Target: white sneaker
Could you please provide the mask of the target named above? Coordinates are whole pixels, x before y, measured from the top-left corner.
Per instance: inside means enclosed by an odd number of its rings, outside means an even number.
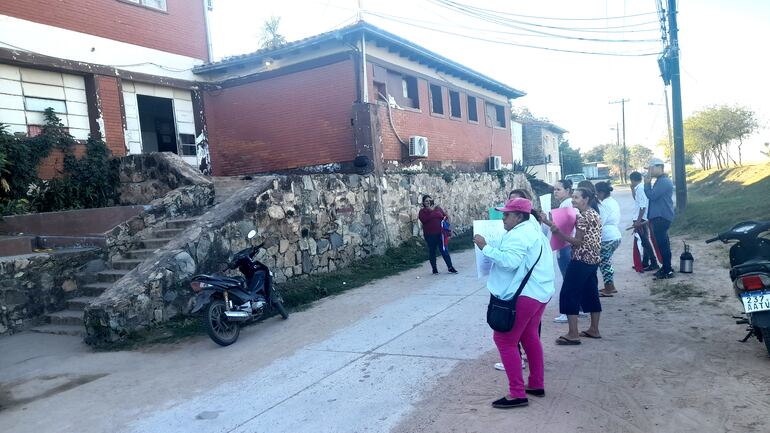
[[[579,316],[582,317],[587,317],[591,314],[587,313],[583,312],[584,311],[579,311]]]
[[[556,323],[567,323],[568,321],[567,316],[564,314],[559,315],[561,316],[556,317],[553,321]]]
[[[499,362],[494,365],[494,368],[499,371],[505,371],[505,368],[503,364]],[[526,369],[526,361],[522,359],[522,369]]]

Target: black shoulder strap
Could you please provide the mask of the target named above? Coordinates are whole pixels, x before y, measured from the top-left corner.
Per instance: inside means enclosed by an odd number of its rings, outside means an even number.
[[[542,255],[543,247],[541,242],[541,248],[540,253],[536,261],[533,265],[528,271],[511,301],[514,306],[518,298],[523,289],[526,285],[535,267],[538,263]]]

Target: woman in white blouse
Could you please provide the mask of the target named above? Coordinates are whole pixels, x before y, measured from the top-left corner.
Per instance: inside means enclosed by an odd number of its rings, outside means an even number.
[[[621,218],[619,205],[615,199],[610,196],[614,188],[607,182],[599,182],[595,185],[597,196],[600,202],[599,206],[602,225],[602,234],[600,255],[601,261],[599,268],[603,276],[604,287],[600,292],[600,296],[607,297],[611,297],[617,290],[614,284],[614,269],[612,265],[612,258],[614,253],[618,248],[620,244],[622,236],[619,226]]]

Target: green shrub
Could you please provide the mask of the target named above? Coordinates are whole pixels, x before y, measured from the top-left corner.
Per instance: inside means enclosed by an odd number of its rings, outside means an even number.
[[[3,215],[31,212],[46,212],[63,210],[102,207],[115,205],[118,201],[119,178],[118,173],[118,161],[111,158],[110,152],[103,140],[91,137],[87,141],[85,155],[79,159],[74,154],[75,147],[78,143],[68,132],[51,108],[45,111],[46,122],[40,135],[33,137],[18,137],[7,133],[4,125],[0,125],[0,210]],[[41,160],[50,154],[53,149],[61,151],[64,157],[63,169],[57,178],[50,180],[42,180],[36,175]]]

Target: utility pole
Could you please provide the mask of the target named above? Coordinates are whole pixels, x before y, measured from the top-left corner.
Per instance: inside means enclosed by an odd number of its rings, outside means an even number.
[[[674,149],[674,178],[676,182],[676,200],[677,210],[681,212],[685,210],[687,202],[684,143],[680,75],[679,56],[678,33],[676,14],[676,0],[668,0],[669,42],[668,50],[669,48],[668,58],[670,61],[670,75],[672,90],[672,110]]]
[[[623,160],[622,162],[623,166],[621,172],[621,179],[623,184],[627,183],[626,182],[627,172],[628,167],[627,164],[627,155],[626,136],[625,113],[625,102],[629,102],[629,99],[622,99],[619,101],[611,101],[610,104],[615,104],[620,103],[622,110],[622,122],[623,142],[623,146],[622,150],[623,156]]]

